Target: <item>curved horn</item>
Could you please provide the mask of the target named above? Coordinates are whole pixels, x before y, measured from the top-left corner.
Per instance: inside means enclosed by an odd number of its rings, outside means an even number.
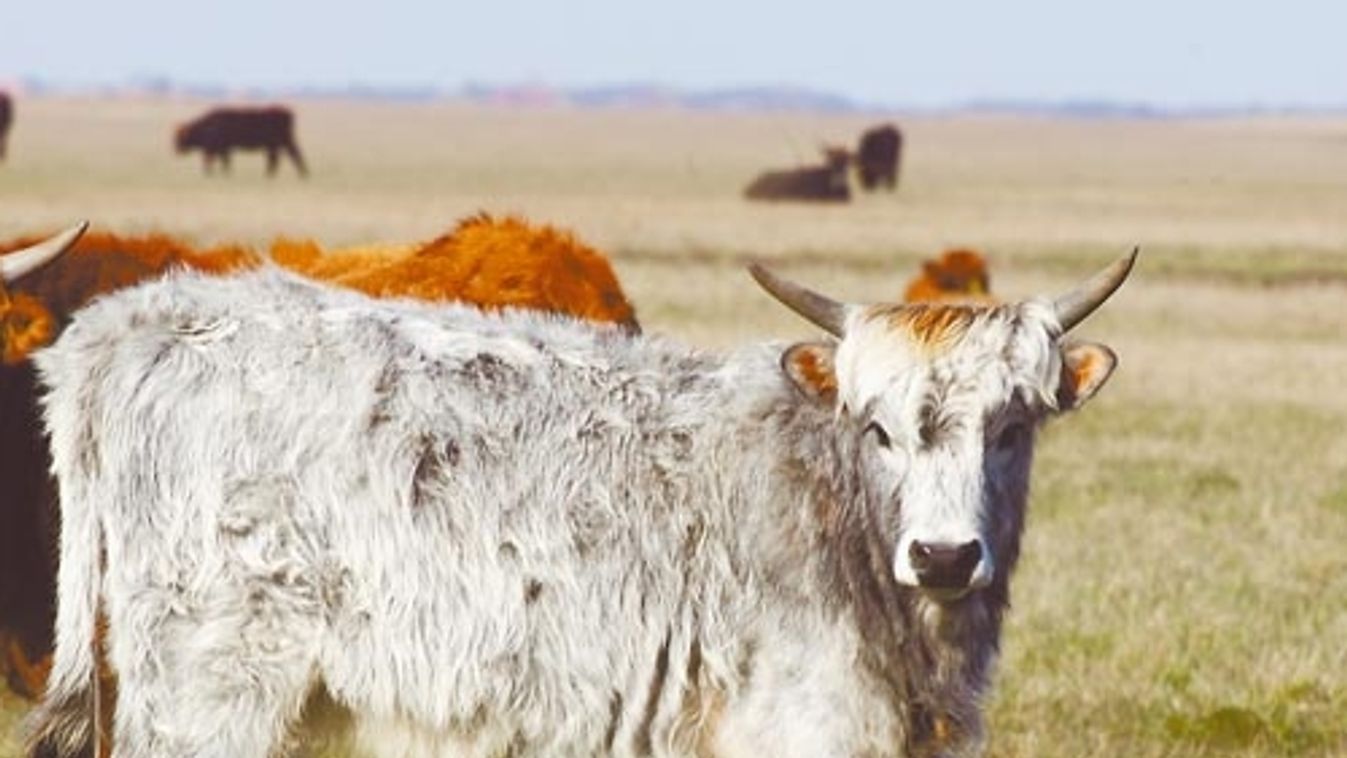
[[[1133,266],[1140,249],[1136,247],[1128,254],[1123,256],[1072,290],[1056,298],[1053,303],[1055,313],[1064,333],[1072,329],[1087,317],[1106,300],[1125,281]]]
[[[81,222],[35,245],[23,249],[0,255],[0,277],[6,282],[11,282],[49,263],[72,247],[89,226],[87,220]]]
[[[750,274],[768,293],[803,317],[837,337],[843,337],[848,307],[841,303],[782,278],[757,263],[751,263],[748,267]]]

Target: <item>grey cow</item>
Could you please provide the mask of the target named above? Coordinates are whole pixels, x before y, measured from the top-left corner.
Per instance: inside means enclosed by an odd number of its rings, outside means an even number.
[[[354,714],[363,743],[386,755],[935,756],[978,752],[981,708],[1020,542],[1035,429],[1048,416],[1080,406],[1105,382],[1116,362],[1108,348],[1061,339],[1123,281],[1133,260],[1126,257],[1066,296],[993,307],[842,304],[755,267],[766,289],[836,338],[707,354],[665,340],[523,312],[490,315],[462,307],[380,301],[268,271],[224,279],[186,274],[112,294],[79,313],[55,345],[38,356],[63,510],[56,662],[47,696],[31,724],[34,756],[87,756],[92,740],[95,616],[107,616],[109,661],[119,677],[114,738],[118,757],[277,755],[309,692],[320,685]]]

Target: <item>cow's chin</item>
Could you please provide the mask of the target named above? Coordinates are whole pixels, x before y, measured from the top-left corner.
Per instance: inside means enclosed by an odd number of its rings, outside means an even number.
[[[899,572],[895,572],[895,579],[898,585],[915,597],[942,607],[953,607],[976,596],[979,590],[983,589],[985,583],[975,582],[963,587],[947,587],[923,586],[915,581],[914,577],[904,576]]]
[[[919,587],[913,588],[925,598],[942,606],[952,606],[972,596],[979,588],[971,586],[959,588]]]

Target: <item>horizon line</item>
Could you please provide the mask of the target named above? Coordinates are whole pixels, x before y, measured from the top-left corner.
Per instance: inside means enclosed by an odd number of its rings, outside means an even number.
[[[702,87],[675,85],[654,81],[634,81],[571,85],[532,80],[505,82],[465,81],[455,85],[406,82],[373,84],[354,80],[341,84],[290,83],[261,85],[177,80],[167,76],[147,74],[126,77],[121,81],[56,81],[33,75],[0,77],[0,90],[24,96],[113,96],[259,99],[276,98],[427,102],[456,100],[525,108],[572,107],[583,109],[662,107],[707,111],[792,111],[826,113],[891,113],[926,114],[979,112],[1110,117],[1161,118],[1191,116],[1300,115],[1347,115],[1347,103],[1325,104],[1248,102],[1244,103],[1169,104],[1141,99],[1088,95],[1054,97],[982,96],[931,104],[868,101],[828,89],[790,83],[743,83]]]

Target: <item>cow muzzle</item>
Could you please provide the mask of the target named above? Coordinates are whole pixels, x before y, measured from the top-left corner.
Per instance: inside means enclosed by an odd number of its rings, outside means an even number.
[[[961,541],[931,541],[911,539],[895,558],[894,575],[899,584],[916,587],[937,600],[954,600],[990,584],[993,573],[991,556],[981,539]]]

